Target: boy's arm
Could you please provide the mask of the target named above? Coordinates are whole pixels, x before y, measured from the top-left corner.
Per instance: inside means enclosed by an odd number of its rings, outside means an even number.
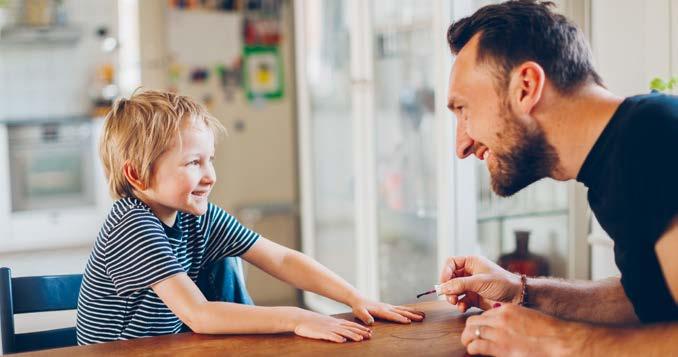
[[[174,314],[178,317],[196,333],[209,334],[255,334],[293,332],[300,336],[339,342],[345,342],[347,338],[357,341],[370,337],[370,330],[353,322],[333,318],[294,307],[262,307],[224,302],[215,302],[207,301],[203,294],[190,278],[184,272],[172,276],[151,286],[154,291]]]
[[[207,300],[197,286],[185,273],[180,273],[151,286],[154,291],[168,307],[178,317],[196,333],[276,333],[293,331],[293,318],[297,309],[292,307],[282,307],[270,308],[221,302],[211,302]]]
[[[385,304],[368,300],[346,281],[330,270],[311,258],[297,251],[292,250],[262,237],[241,257],[274,277],[293,285],[300,289],[313,292],[350,306],[357,318],[370,325],[373,321],[372,315],[393,321],[404,323],[408,323],[412,321],[421,321],[424,316],[410,308]]]

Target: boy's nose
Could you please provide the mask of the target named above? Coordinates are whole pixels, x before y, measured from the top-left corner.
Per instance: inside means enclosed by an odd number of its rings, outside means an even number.
[[[464,159],[473,153],[473,149],[475,142],[466,132],[465,127],[460,119],[459,121],[458,119],[456,129],[456,154],[460,159]]]
[[[216,180],[216,174],[214,168],[207,168],[203,174],[202,181],[207,184],[213,184]]]

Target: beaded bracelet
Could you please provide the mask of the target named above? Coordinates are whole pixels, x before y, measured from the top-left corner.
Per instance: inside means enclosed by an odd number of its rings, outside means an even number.
[[[520,298],[518,304],[518,305],[523,306],[527,306],[528,302],[527,291],[527,278],[525,274],[521,274],[520,278],[521,280],[521,289]]]

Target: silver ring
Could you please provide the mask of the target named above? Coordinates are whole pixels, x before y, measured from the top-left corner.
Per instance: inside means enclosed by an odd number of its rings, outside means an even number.
[[[478,339],[482,339],[481,334],[481,326],[476,326],[475,330],[475,334],[474,332],[476,338]]]

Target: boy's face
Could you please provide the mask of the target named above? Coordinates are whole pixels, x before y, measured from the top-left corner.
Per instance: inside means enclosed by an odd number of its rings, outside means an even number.
[[[184,120],[181,126],[180,134],[174,145],[160,156],[154,165],[152,172],[150,186],[144,193],[151,202],[147,202],[157,216],[165,223],[173,223],[177,211],[200,215],[205,214],[208,204],[208,196],[216,180],[213,160],[215,151],[214,144],[214,134],[200,118],[195,120]]]

